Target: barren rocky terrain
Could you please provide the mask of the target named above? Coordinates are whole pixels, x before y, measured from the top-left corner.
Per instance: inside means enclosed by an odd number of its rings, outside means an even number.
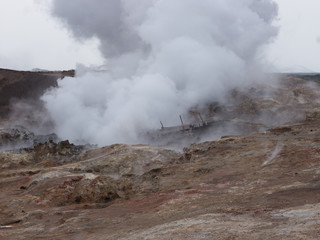
[[[296,76],[283,76],[276,87],[268,89],[256,87],[244,92],[234,92],[230,94],[236,101],[225,106],[211,107],[203,115],[216,113],[215,118],[225,123],[212,131],[221,135],[217,140],[194,143],[180,151],[149,145],[130,145],[118,144],[97,148],[88,145],[78,146],[71,144],[66,140],[61,141],[55,136],[41,136],[34,134],[23,128],[2,128],[0,132],[0,145],[11,146],[16,142],[27,144],[24,148],[7,148],[0,152],[0,239],[164,239],[320,239],[320,87],[316,79],[306,80]]]

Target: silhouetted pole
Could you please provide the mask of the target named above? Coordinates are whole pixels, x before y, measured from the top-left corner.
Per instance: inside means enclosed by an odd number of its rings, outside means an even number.
[[[183,131],[184,129],[184,125],[181,115],[179,115],[182,125]]]
[[[162,129],[164,129],[164,126],[162,122],[160,120],[161,128]]]

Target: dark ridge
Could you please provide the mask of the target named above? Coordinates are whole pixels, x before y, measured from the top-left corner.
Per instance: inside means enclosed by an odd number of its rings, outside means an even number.
[[[75,70],[61,71],[20,71],[5,69],[0,68],[0,118],[4,118],[9,114],[10,110],[10,102],[13,100],[27,100],[38,101],[41,96],[48,88],[57,86],[57,80],[66,77],[75,77]]]
[[[320,82],[320,73],[281,73],[281,75],[284,75],[290,77],[300,78],[305,80],[312,81]]]

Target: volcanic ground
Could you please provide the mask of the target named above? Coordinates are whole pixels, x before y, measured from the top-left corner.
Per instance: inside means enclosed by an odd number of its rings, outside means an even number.
[[[32,131],[29,127],[38,122],[34,115],[17,115],[16,108],[24,108],[23,101],[40,111],[44,106],[36,104],[44,91],[49,87],[55,87],[57,79],[75,74],[71,72],[24,72],[0,70],[1,125],[0,134],[0,233],[0,239],[173,239],[319,239],[320,233],[320,88],[317,75],[281,75],[276,85],[256,86],[246,90],[230,92],[230,103],[224,106],[212,102],[204,109],[190,110],[190,115],[201,113],[206,120],[211,117],[220,124],[214,125],[210,132],[198,136],[192,132],[174,128],[169,135],[180,136],[163,141],[167,135],[157,131],[152,145],[132,145],[116,144],[99,148],[89,145],[74,145],[66,139],[60,139],[54,133],[41,135]],[[183,150],[177,151],[164,147],[184,139],[189,139],[188,145]],[[20,118],[22,126],[15,126],[12,119]],[[215,134],[216,140],[203,141],[210,138],[210,134]],[[160,135],[161,143],[155,144]]]

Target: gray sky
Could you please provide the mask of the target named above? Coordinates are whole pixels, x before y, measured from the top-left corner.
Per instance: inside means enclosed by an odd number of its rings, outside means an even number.
[[[53,70],[74,68],[78,62],[87,65],[98,65],[103,64],[103,60],[97,48],[98,42],[95,38],[84,42],[76,42],[62,24],[50,16],[49,11],[44,5],[39,3],[48,0],[0,0],[0,30],[1,34],[0,41],[0,68],[6,68],[26,70],[37,68]],[[276,24],[280,26],[280,30],[278,38],[269,46],[265,50],[266,58],[281,71],[294,72],[320,72],[320,13],[319,15],[320,4],[320,0],[275,0],[279,5],[279,20]]]
[[[279,19],[280,31],[277,39],[267,50],[267,55],[269,60],[283,71],[320,72],[320,13],[319,15],[320,4],[320,0],[276,0],[279,6]]]

